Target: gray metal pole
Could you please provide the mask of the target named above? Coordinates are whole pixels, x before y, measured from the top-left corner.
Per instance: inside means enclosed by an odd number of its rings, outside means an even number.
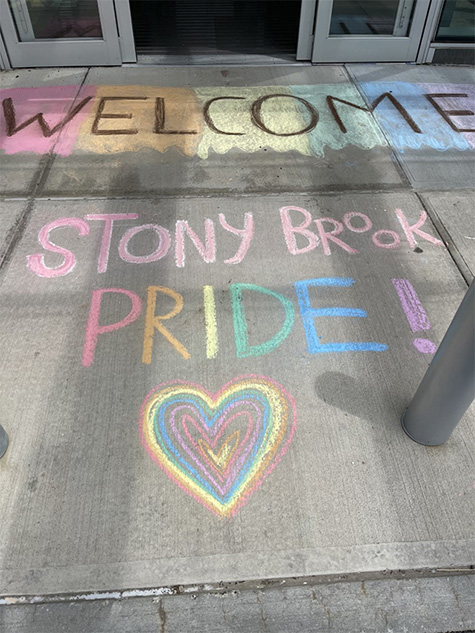
[[[8,447],[9,441],[8,436],[6,432],[2,426],[0,424],[0,459],[4,455]]]
[[[434,446],[442,444],[447,440],[475,397],[475,280],[465,296],[420,385],[409,406],[403,415],[401,421],[404,430],[411,439],[423,445]]]

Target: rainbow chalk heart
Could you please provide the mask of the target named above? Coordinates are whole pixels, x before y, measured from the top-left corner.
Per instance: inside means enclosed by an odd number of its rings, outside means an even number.
[[[251,375],[236,378],[225,385],[217,394],[213,395],[199,385],[180,381],[162,384],[148,394],[141,411],[140,424],[143,443],[154,460],[182,489],[219,516],[232,516],[247,500],[252,493],[273,469],[288,448],[296,426],[296,409],[294,400],[282,387],[268,378]]]

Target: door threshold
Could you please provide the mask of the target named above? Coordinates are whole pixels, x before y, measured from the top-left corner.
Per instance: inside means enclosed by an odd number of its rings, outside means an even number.
[[[298,61],[292,56],[253,55],[249,54],[242,55],[232,54],[202,54],[178,55],[168,54],[153,55],[137,54],[137,63],[131,64],[122,64],[125,66],[229,66],[267,66],[271,65],[278,66],[306,66],[311,65],[311,61]]]

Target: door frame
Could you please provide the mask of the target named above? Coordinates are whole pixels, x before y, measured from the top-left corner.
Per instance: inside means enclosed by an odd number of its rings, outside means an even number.
[[[3,38],[1,31],[0,34],[0,70],[10,70],[11,66],[6,47]]]
[[[127,63],[135,63],[137,60],[132,23],[130,4],[130,0],[114,0],[114,5],[117,22],[117,26],[119,35],[119,41],[122,58],[122,62]]]
[[[301,8],[298,35],[296,59],[297,61],[306,60],[311,60],[314,43],[316,18],[316,10],[317,0],[301,0]]]
[[[333,36],[329,35],[334,0],[320,0],[317,5],[314,42],[312,56],[312,63],[385,62],[409,62],[416,61],[430,5],[430,0],[418,0],[414,10],[412,22],[408,36],[404,37],[398,36],[356,35],[347,36],[343,35]]]
[[[117,27],[114,5],[110,0],[97,0],[103,39],[87,38],[79,38],[49,39],[29,41],[21,41],[18,36],[13,16],[7,0],[0,0],[0,8],[2,15],[2,23],[1,30],[12,67],[17,68],[50,67],[58,66],[58,60],[62,67],[71,66],[89,66],[122,65],[122,58]]]

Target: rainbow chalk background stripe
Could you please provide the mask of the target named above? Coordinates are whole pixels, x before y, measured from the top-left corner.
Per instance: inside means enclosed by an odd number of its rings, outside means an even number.
[[[173,481],[196,500],[220,517],[232,517],[274,468],[289,447],[296,425],[296,406],[293,398],[280,385],[268,378],[254,375],[237,377],[229,382],[217,394],[212,394],[197,384],[179,381],[162,384],[148,394],[142,407],[139,421],[142,441],[150,455]]]
[[[371,116],[358,90],[350,84],[328,84],[281,86],[175,88],[171,87],[130,85],[68,86],[49,86],[3,89],[0,110],[0,149],[7,154],[30,152],[41,154],[50,152],[63,156],[79,153],[111,154],[149,149],[164,153],[173,148],[185,156],[206,159],[212,155],[223,155],[233,150],[252,153],[268,148],[277,152],[295,152],[308,156],[324,156],[326,149],[340,150],[350,145],[367,150],[388,145],[376,120],[399,151],[429,147],[442,151],[449,149],[467,150],[475,147],[474,119],[466,115],[475,109],[475,88],[466,84],[413,84],[405,82],[369,82],[361,85],[371,104],[383,94],[391,94],[412,119],[412,124],[385,98]],[[328,97],[339,100],[333,103],[344,129],[339,124],[328,103]],[[260,102],[260,124],[256,125],[251,116]],[[315,126],[304,132],[311,121],[309,107],[316,112]],[[427,93],[437,93],[436,108],[427,98]]]

